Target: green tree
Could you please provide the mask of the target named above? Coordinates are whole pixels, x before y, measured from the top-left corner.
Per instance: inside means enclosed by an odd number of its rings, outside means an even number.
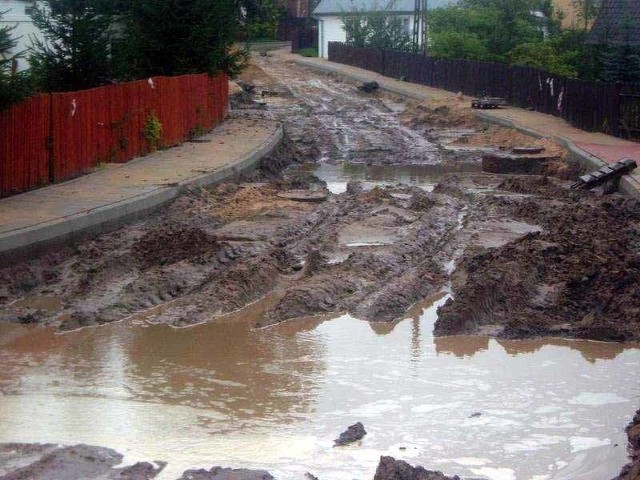
[[[246,25],[246,36],[249,41],[264,39],[272,40],[276,39],[279,21],[285,16],[286,12],[284,8],[276,4],[275,0],[261,0],[251,19]]]
[[[485,16],[485,22],[492,21],[488,39],[490,52],[497,60],[504,60],[509,52],[519,44],[531,42],[543,38],[535,19],[531,13],[535,7],[534,0],[463,0],[462,5],[476,11],[476,15]]]
[[[124,27],[124,36],[117,49],[118,57],[122,59],[119,70],[122,76],[130,75],[136,78],[158,75],[175,75],[197,73],[213,73],[224,71],[234,74],[239,71],[247,57],[246,51],[234,47],[235,40],[240,34],[249,17],[249,13],[257,11],[259,6],[252,2],[241,2],[237,0],[126,0],[120,20]]]
[[[510,54],[510,60],[512,64],[530,66],[544,70],[559,75],[575,78],[578,74],[577,70],[560,54],[551,41],[521,44],[514,48]]]
[[[28,78],[25,74],[18,74],[14,72],[14,63],[20,55],[12,53],[17,44],[16,39],[11,35],[16,26],[4,26],[0,28],[0,110],[4,110],[10,105],[26,96],[30,93]],[[0,12],[0,19],[2,18],[3,12]]]
[[[45,0],[42,5],[34,7],[32,17],[34,24],[42,32],[44,39],[35,39],[29,59],[32,75],[38,89],[42,91],[71,91],[89,88],[105,84],[113,80],[113,73],[110,49],[112,30],[111,17],[100,11],[94,0]]]
[[[432,41],[432,51],[437,51],[440,56],[459,55],[463,58],[503,61],[507,60],[508,53],[519,44],[542,40],[542,34],[531,12],[533,5],[529,0],[466,0],[456,6],[446,7],[433,10],[429,15]],[[456,34],[462,37],[456,40]]]
[[[600,60],[602,64],[599,80],[606,82],[640,82],[640,48],[629,45],[609,45],[603,47],[601,50]]]
[[[490,56],[486,43],[475,34],[467,32],[462,32],[458,33],[454,31],[450,30],[432,33],[431,44],[429,51],[430,55],[438,58],[451,59],[460,58],[458,59],[487,60]]]
[[[387,11],[392,10],[394,1],[384,6],[371,11],[363,11],[353,10],[343,13],[342,18],[343,28],[346,34],[347,44],[353,46],[395,50],[406,51],[412,49],[412,37],[405,27],[402,20],[397,15],[389,15]]]

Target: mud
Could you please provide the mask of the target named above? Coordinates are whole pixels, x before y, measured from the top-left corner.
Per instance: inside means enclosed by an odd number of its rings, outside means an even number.
[[[108,448],[80,445],[65,447],[48,444],[0,444],[0,480],[66,480],[74,478],[81,478],[87,480],[113,480],[117,479],[136,480],[149,480],[155,478],[162,470],[166,464],[162,462],[154,462],[156,465],[146,462],[139,462],[133,465],[124,467],[117,467],[123,462],[123,455]]]
[[[431,471],[419,466],[414,467],[404,461],[387,456],[381,457],[373,480],[461,480],[458,476],[449,477],[438,471]]]
[[[627,426],[626,431],[628,436],[629,442],[628,446],[631,462],[623,468],[621,472],[614,480],[636,480],[640,479],[640,410],[638,410],[635,415],[631,423]]]
[[[640,283],[639,202],[618,196],[600,197],[567,191],[564,186],[545,178],[535,179],[508,179],[500,185],[501,189],[528,194],[523,197],[486,199],[485,207],[496,208],[521,221],[541,226],[541,232],[533,232],[503,246],[477,253],[467,252],[453,276],[454,299],[440,309],[434,333],[444,335],[488,331],[509,338],[556,335],[599,340],[636,340],[640,338]],[[538,196],[548,199],[543,203]]]
[[[339,436],[334,442],[334,446],[342,446],[350,444],[359,440],[363,438],[367,433],[362,423],[358,422],[348,427],[346,431],[342,432]]]
[[[288,140],[252,174],[209,190],[193,189],[160,214],[93,240],[0,268],[0,321],[51,325],[64,329],[103,324],[142,314],[145,321],[182,326],[208,321],[238,309],[270,293],[276,300],[258,327],[313,315],[346,313],[375,322],[391,322],[402,317],[411,305],[444,289],[452,289],[453,299],[444,306],[435,332],[440,335],[483,332],[511,338],[550,335],[619,340],[639,339],[638,244],[638,209],[636,203],[621,197],[572,192],[566,188],[575,172],[561,147],[547,140],[533,140],[509,129],[478,124],[460,102],[449,105],[410,103],[384,93],[359,93],[355,84],[312,73],[275,57],[258,60],[238,81],[255,86],[242,115],[276,115],[284,121]],[[330,194],[311,169],[291,166],[315,164],[437,166],[440,179],[431,193],[418,185],[349,183],[344,194]],[[473,171],[485,154],[523,145],[539,147],[556,160],[540,173],[559,177],[498,175]]]
[[[133,465],[117,468],[123,461],[123,456],[111,449],[86,445],[79,445],[64,447],[48,444],[0,444],[0,480],[68,480],[72,478],[81,478],[85,480],[150,480],[156,477],[167,464],[161,461],[149,462],[139,462]],[[373,480],[460,480],[458,476],[448,477],[439,472],[426,470],[420,466],[414,467],[403,461],[382,456]],[[236,469],[217,467],[208,469],[193,469],[185,471],[177,480],[273,480],[274,478],[269,472],[262,470]],[[304,478],[318,479],[312,475],[307,473]]]

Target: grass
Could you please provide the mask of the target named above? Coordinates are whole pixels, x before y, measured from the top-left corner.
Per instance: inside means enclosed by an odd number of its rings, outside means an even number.
[[[307,48],[303,49],[299,49],[298,54],[304,57],[318,57],[318,49],[316,48]]]

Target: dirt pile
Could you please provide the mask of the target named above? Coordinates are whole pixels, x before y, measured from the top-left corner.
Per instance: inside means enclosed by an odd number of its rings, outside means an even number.
[[[638,410],[635,415],[632,422],[627,426],[626,430],[629,441],[629,449],[631,460],[631,462],[623,468],[619,476],[612,480],[640,480],[640,410]]]
[[[413,467],[405,461],[399,460],[389,456],[382,456],[378,466],[373,480],[461,480],[458,476],[449,477],[438,471],[433,471],[427,470],[420,466]]]
[[[334,446],[343,446],[357,441],[363,438],[367,433],[362,423],[358,421],[356,424],[349,426],[347,430],[341,433],[338,438],[334,442]]]
[[[421,127],[438,128],[467,127],[469,128],[477,126],[474,113],[464,100],[460,100],[453,104],[449,101],[439,100],[434,99],[427,102],[410,106],[399,116],[402,123],[416,129]]]
[[[522,197],[515,201],[505,198],[491,200],[514,217],[541,226],[543,231],[529,234],[515,241],[497,248],[466,255],[453,278],[455,298],[441,308],[435,330],[436,335],[476,333],[488,326],[496,326],[500,336],[516,338],[545,335],[557,335],[604,340],[640,340],[640,202],[617,196],[598,197],[590,193],[582,194],[568,191],[546,179],[535,181],[512,179],[502,184],[502,188],[552,197],[551,201],[542,203],[535,197]]]
[[[163,469],[166,464],[162,462],[155,462],[157,466],[147,462],[140,462],[130,466],[118,468],[123,459],[123,455],[111,449],[82,445],[63,447],[47,444],[43,445],[35,444],[0,444],[0,472],[6,472],[1,478],[5,480],[64,480],[74,478],[82,478],[88,480],[114,480],[118,479],[139,480],[147,480],[155,478]]]
[[[183,475],[178,480],[272,480],[275,478],[267,472],[262,470],[235,469],[218,467],[214,467],[209,470],[202,469],[185,471]]]

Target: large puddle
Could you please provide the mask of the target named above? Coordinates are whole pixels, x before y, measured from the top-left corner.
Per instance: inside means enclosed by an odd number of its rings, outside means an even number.
[[[427,191],[432,191],[437,184],[446,176],[455,173],[479,173],[481,169],[478,163],[441,164],[425,165],[372,165],[342,162],[337,164],[325,163],[318,163],[314,170],[314,175],[327,183],[327,188],[331,193],[338,194],[346,192],[347,184],[351,181],[359,181],[367,188],[400,184],[422,188]]]
[[[147,325],[140,319],[58,335],[49,330],[34,330],[19,326],[0,326],[0,441],[82,443],[112,447],[126,454],[128,460],[165,460],[170,463],[160,478],[175,479],[188,467],[218,465],[269,469],[279,479],[299,479],[308,471],[323,479],[371,479],[381,454],[388,454],[452,474],[501,480],[518,479],[609,479],[627,462],[624,427],[639,404],[640,386],[637,380],[640,346],[564,340],[505,341],[479,337],[433,338],[431,333],[439,298],[432,307],[417,307],[407,319],[395,325],[370,324],[346,316],[290,322],[266,329],[251,329],[263,306],[259,303],[218,322],[182,329]],[[359,444],[333,449],[332,440],[349,425],[361,420],[369,433]]]

